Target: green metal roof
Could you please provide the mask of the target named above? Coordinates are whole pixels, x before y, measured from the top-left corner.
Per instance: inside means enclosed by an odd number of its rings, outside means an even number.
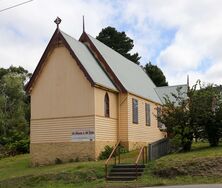
[[[180,89],[180,92],[184,95],[182,95],[185,99],[187,96],[187,94],[188,88],[186,84],[182,85],[168,86],[159,87],[156,87],[155,89],[158,95],[162,102],[163,103],[165,103],[165,99],[163,99],[167,96],[169,97],[170,101],[171,101],[174,102],[172,101],[176,102],[174,97],[171,95],[173,94],[177,95],[178,91],[177,93],[177,89]]]
[[[149,77],[139,65],[137,65],[112,49],[102,43],[96,39],[89,35],[88,36],[93,43],[97,49],[101,54],[112,70],[126,89],[129,92],[145,98],[161,104],[161,101],[156,92],[154,88],[156,88],[155,84],[152,81]]]
[[[187,85],[168,86],[160,87],[156,87],[156,86],[142,68],[115,51],[107,46],[96,39],[89,35],[88,36],[97,49],[98,50],[114,73],[118,78],[127,91],[131,93],[145,98],[152,101],[162,104],[164,103],[164,98],[166,95],[169,96],[170,100],[174,101],[175,100],[171,93],[177,94],[177,88],[181,86],[181,91],[187,93]],[[64,32],[60,31],[63,36],[81,63],[84,67],[95,83],[111,89],[118,91],[118,89],[114,85],[108,76],[94,57],[90,51],[82,42],[78,41]]]
[[[95,83],[101,85],[110,89],[118,91],[106,74],[100,66],[87,47],[82,43],[78,41],[64,32],[60,31],[62,35],[65,39],[75,54],[78,58],[81,63],[84,67]]]

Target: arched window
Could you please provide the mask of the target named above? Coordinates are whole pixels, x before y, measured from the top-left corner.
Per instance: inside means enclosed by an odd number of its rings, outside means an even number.
[[[109,97],[108,93],[106,93],[104,99],[104,113],[105,117],[110,117],[110,113],[109,104]]]

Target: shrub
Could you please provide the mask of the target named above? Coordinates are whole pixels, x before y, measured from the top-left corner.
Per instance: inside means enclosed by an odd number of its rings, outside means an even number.
[[[120,147],[120,154],[126,153],[130,152],[123,146],[122,145],[118,146]]]
[[[57,158],[55,160],[55,164],[62,164],[63,163],[61,159]]]
[[[88,157],[88,161],[93,161],[93,160],[89,155]]]
[[[107,144],[104,148],[103,152],[102,150],[99,156],[99,160],[103,160],[108,158],[113,150],[113,147],[111,147],[108,145]],[[129,151],[123,147],[125,146],[120,145],[119,148],[120,146],[120,154],[122,153],[126,153]],[[115,156],[115,152],[114,155],[112,156]]]
[[[77,158],[76,156],[75,161],[75,162],[79,162],[80,161],[78,156]]]
[[[104,148],[104,151],[101,151],[101,152],[99,156],[99,160],[103,160],[108,158],[110,155],[113,149],[113,147],[111,147],[108,145],[107,144]]]
[[[28,138],[24,138],[24,139],[13,141],[15,142],[11,142],[7,143],[4,147],[6,152],[5,151],[5,156],[11,155],[14,156],[14,155],[28,153],[29,151],[29,142],[30,142]]]

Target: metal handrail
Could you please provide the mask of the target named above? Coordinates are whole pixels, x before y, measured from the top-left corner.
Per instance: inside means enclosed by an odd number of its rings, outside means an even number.
[[[106,161],[105,162],[105,175],[106,179],[108,175],[108,164],[114,153],[116,154],[116,152],[117,149],[120,144],[120,142],[119,140],[113,149],[110,155]],[[120,154],[118,158],[119,160],[119,164],[120,162]],[[115,156],[115,166],[116,164],[116,155]]]
[[[135,162],[136,170],[136,179],[138,176],[138,163],[141,156],[142,154],[143,165],[145,162],[146,164],[148,160],[147,151],[147,146],[143,146],[140,150],[140,151],[137,158]]]

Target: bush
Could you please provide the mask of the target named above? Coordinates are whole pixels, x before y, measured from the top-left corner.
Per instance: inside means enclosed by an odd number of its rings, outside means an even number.
[[[111,147],[108,145],[106,145],[103,152],[102,150],[99,156],[99,160],[103,160],[108,158],[110,155],[113,149],[113,147]]]
[[[78,156],[77,158],[76,156],[75,161],[75,162],[79,162],[80,161]]]
[[[29,151],[29,139],[21,139],[23,140],[16,141],[13,143],[6,144],[5,149],[6,147],[6,149],[10,155],[22,154],[30,152]]]
[[[113,147],[111,147],[108,145],[107,144],[104,148],[104,151],[101,152],[99,156],[99,160],[101,160],[108,159],[108,158],[113,150]],[[119,146],[120,148],[120,154],[122,153],[126,153],[129,151],[126,149],[121,145]],[[115,156],[115,152],[114,155],[112,156]]]
[[[0,144],[0,159],[5,157],[8,156],[7,152],[5,147]]]
[[[218,146],[220,138],[222,138],[222,101],[221,86],[220,88],[216,86],[212,85],[208,85],[208,86],[199,87],[201,88],[193,94],[192,101],[191,110],[192,110],[196,113],[193,113],[194,117],[193,122],[196,122],[195,127],[199,127],[201,133],[198,137],[202,139],[207,139],[211,147],[212,146]]]
[[[55,164],[62,164],[63,163],[61,159],[57,158],[55,160]]]
[[[120,147],[120,154],[126,153],[130,152],[123,146],[122,145],[118,146]]]
[[[220,121],[216,122],[216,120],[212,118],[211,120],[208,120],[208,122],[205,126],[205,133],[209,143],[211,147],[218,146],[219,144],[220,137],[222,136],[221,130],[221,126],[222,128]]]

